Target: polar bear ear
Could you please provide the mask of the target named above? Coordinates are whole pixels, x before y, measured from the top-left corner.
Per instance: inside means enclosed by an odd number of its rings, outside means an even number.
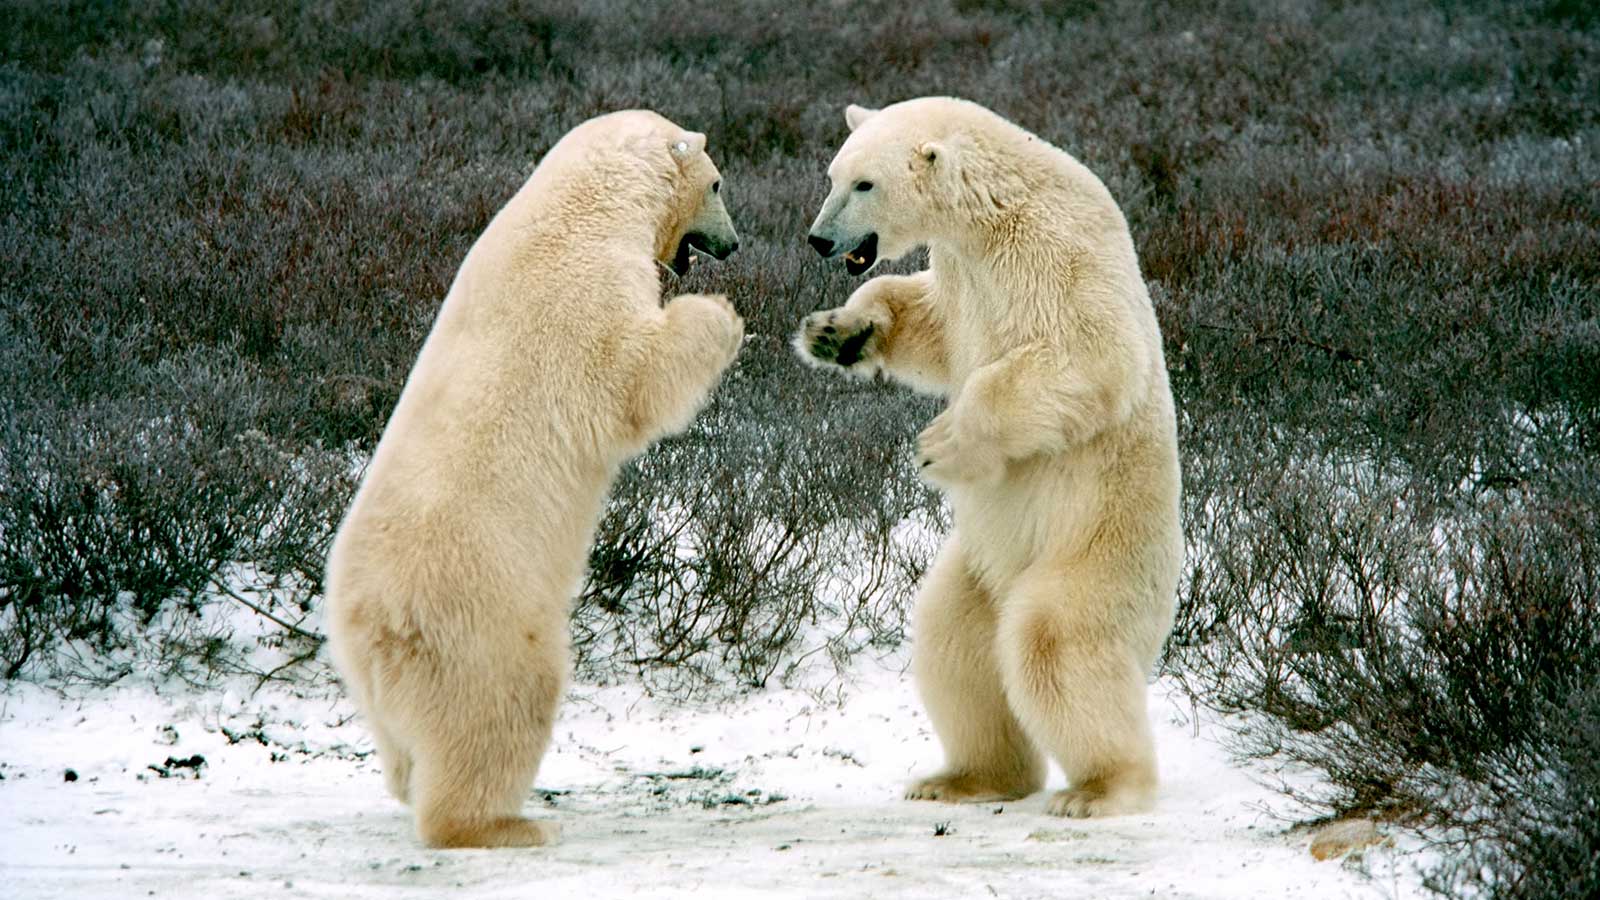
[[[910,162],[913,173],[926,184],[935,185],[948,196],[970,196],[985,204],[990,202],[989,192],[985,189],[974,185],[964,165],[966,150],[970,145],[964,135],[955,135],[944,141],[927,141],[917,145]]]
[[[854,104],[848,104],[845,111],[845,119],[848,127],[852,132],[869,118],[876,114],[878,110],[864,107]]]
[[[674,156],[680,160],[689,158],[704,151],[707,141],[706,134],[697,132],[686,132],[671,144],[671,150]]]

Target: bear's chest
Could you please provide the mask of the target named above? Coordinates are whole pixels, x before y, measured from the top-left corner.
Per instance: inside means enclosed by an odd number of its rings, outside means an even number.
[[[989,294],[969,292],[949,299],[949,329],[947,345],[953,385],[959,387],[976,370],[997,360],[1013,349],[1017,343],[1007,322],[995,315],[990,305],[1001,299]]]

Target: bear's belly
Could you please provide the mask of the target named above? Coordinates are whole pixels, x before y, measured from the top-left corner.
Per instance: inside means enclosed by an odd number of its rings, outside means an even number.
[[[957,488],[949,491],[955,528],[970,564],[991,588],[1001,588],[1044,556],[1070,555],[1087,541],[1099,516],[1100,491],[1093,478],[1062,464],[1059,458],[1052,463],[1019,467],[994,484]]]

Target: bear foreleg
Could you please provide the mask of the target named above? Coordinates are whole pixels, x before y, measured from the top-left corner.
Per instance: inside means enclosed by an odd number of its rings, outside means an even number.
[[[948,406],[918,438],[917,461],[925,477],[936,484],[971,483],[999,476],[1007,462],[1027,459],[1036,455],[1062,452],[1092,438],[1130,415],[1132,394],[1125,386],[1129,376],[1119,371],[1127,362],[1069,352],[1037,343],[1016,348],[997,360],[974,371]]]
[[[743,341],[743,320],[724,296],[688,294],[675,297],[640,332],[638,363],[629,413],[641,445],[683,430],[707,400],[719,377],[735,358]]]
[[[950,375],[943,316],[928,300],[933,277],[929,271],[910,276],[880,276],[859,287],[843,306],[813,313],[804,319],[793,345],[803,360],[817,366],[833,366],[866,378],[882,372],[924,393],[942,395],[949,390]]]

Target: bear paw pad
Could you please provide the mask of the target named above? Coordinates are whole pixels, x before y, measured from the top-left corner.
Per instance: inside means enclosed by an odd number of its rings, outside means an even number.
[[[807,358],[848,368],[874,355],[876,326],[871,321],[861,320],[838,308],[811,314],[804,320],[800,334],[796,338],[796,348]]]

